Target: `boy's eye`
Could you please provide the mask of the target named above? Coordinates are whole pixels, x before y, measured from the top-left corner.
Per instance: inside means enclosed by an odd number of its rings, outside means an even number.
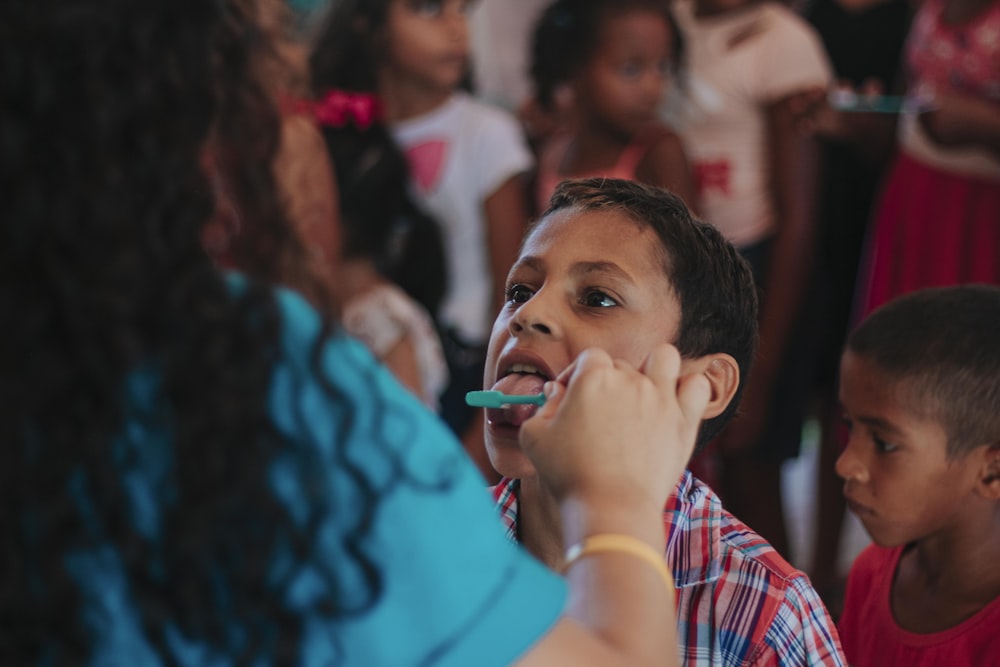
[[[873,435],[872,437],[876,450],[880,453],[891,453],[897,449],[897,445],[888,442],[882,439],[877,436]]]
[[[601,308],[613,307],[619,305],[617,301],[603,292],[598,290],[589,290],[582,297],[581,301],[586,307]]]
[[[506,299],[508,303],[514,303],[518,304],[523,303],[530,299],[533,294],[532,290],[526,286],[521,284],[515,284],[508,287],[505,293]]]

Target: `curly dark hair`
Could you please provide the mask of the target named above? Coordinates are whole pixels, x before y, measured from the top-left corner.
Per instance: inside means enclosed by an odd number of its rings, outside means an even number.
[[[598,177],[564,181],[555,189],[543,218],[561,209],[610,210],[626,215],[639,225],[652,229],[660,239],[664,273],[680,304],[681,318],[677,340],[672,342],[684,358],[694,358],[715,353],[727,353],[735,359],[740,371],[739,385],[733,399],[721,414],[703,422],[698,434],[697,449],[702,448],[721,431],[736,411],[744,389],[758,342],[758,298],[750,267],[733,245],[724,238],[714,226],[694,218],[680,197],[664,189],[627,180]]]
[[[300,614],[290,612],[279,587],[264,585],[264,573],[277,543],[305,561],[316,520],[294,523],[270,489],[266,472],[277,454],[290,445],[268,417],[268,389],[280,352],[281,319],[270,284],[277,279],[274,255],[295,246],[277,196],[271,165],[278,145],[279,118],[273,92],[263,83],[270,43],[255,0],[68,0],[59,3],[7,0],[0,4],[0,183],[0,303],[4,332],[0,363],[0,665],[82,664],[93,650],[78,583],[67,570],[68,555],[110,545],[120,558],[144,633],[168,664],[176,662],[168,648],[166,625],[246,664],[264,654],[283,664],[295,660],[302,630]],[[238,289],[215,268],[201,246],[201,233],[216,204],[204,166],[207,146],[228,172],[254,231],[237,240],[233,253],[248,278]],[[169,434],[168,472],[154,535],[137,524],[127,481],[156,432]],[[314,609],[327,616],[343,612],[333,592]],[[380,588],[377,573],[361,561],[374,600]],[[146,397],[132,390],[134,381],[152,378]]]
[[[552,111],[556,90],[560,85],[570,81],[593,56],[598,45],[602,25],[609,16],[616,16],[632,11],[650,11],[662,14],[670,30],[672,49],[671,65],[675,74],[679,71],[684,52],[683,38],[674,18],[667,0],[555,0],[545,9],[535,25],[531,43],[530,73],[536,100],[543,109]]]

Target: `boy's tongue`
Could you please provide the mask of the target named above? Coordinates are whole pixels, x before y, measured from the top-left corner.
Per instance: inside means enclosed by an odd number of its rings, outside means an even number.
[[[545,380],[542,376],[534,374],[525,374],[513,373],[499,380],[491,389],[510,395],[532,395],[541,393]],[[533,415],[539,406],[533,405],[512,405],[506,408],[490,410],[488,415],[491,421],[501,421],[515,426],[519,426]]]

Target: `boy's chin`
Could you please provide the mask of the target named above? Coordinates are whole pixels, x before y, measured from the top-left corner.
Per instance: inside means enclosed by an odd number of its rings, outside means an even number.
[[[877,526],[870,525],[868,521],[860,520],[866,533],[874,544],[883,548],[890,549],[906,545],[913,541],[911,536],[906,536],[896,531],[891,532],[881,529]]]
[[[488,434],[486,441],[487,451],[491,465],[503,477],[514,479],[523,479],[535,476],[535,469],[530,460],[521,450],[516,436],[512,442],[509,438],[494,438]]]

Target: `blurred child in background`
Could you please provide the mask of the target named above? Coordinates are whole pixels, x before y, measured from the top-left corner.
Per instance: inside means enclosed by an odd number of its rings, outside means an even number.
[[[443,249],[438,225],[414,205],[407,190],[408,174],[407,163],[382,122],[379,102],[373,95],[331,90],[319,92],[313,111],[320,122],[332,162],[336,165],[337,188],[340,198],[342,253],[337,269],[337,286],[342,304],[341,320],[346,331],[362,340],[396,377],[432,410],[437,411],[439,396],[447,383],[447,368],[432,316],[437,310],[446,287]]]
[[[916,13],[906,48],[907,95],[915,103],[901,115],[898,137],[900,150],[887,179],[874,222],[868,266],[864,268],[858,309],[860,317],[895,296],[921,288],[973,282],[1000,283],[1000,140],[1000,0],[925,0]]]
[[[442,416],[463,439],[473,457],[484,463],[481,416],[463,403],[466,391],[479,388],[491,320],[503,301],[504,280],[528,224],[523,176],[534,163],[516,120],[500,109],[487,106],[457,89],[468,71],[469,35],[466,14],[471,4],[465,0],[343,0],[334,4],[320,27],[311,60],[314,81],[323,87],[375,93],[380,97],[388,126],[410,162],[411,188],[420,205],[442,225],[449,284],[439,313],[451,380],[442,400]]]
[[[557,184],[564,179],[592,176],[603,176],[640,181],[672,190],[693,207],[695,195],[693,177],[679,137],[657,118],[666,83],[681,57],[680,37],[666,3],[655,0],[557,0],[544,11],[534,31],[531,68],[537,106],[561,119],[561,127],[542,141],[536,179],[536,209],[542,212]]]
[[[796,131],[788,99],[801,89],[830,84],[830,69],[821,41],[809,25],[781,4],[755,0],[678,0],[673,7],[686,44],[683,85],[674,85],[668,93],[666,113],[680,133],[695,169],[700,214],[726,236],[749,260],[762,295],[760,317],[761,347],[746,389],[742,411],[722,435],[718,447],[722,467],[719,488],[728,508],[772,543],[779,552],[790,555],[781,499],[781,469],[783,461],[797,456],[809,379],[808,365],[804,361],[810,339],[802,333],[803,309],[814,251],[817,144]]]

